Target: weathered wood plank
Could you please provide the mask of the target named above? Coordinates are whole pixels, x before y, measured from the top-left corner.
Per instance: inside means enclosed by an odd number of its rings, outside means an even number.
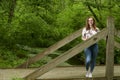
[[[113,80],[114,72],[114,25],[113,18],[111,17],[109,17],[107,21],[108,34],[107,41],[106,54],[106,74],[107,80]]]
[[[119,43],[115,41],[114,42],[115,47],[119,48],[120,50],[120,43]]]
[[[70,78],[66,79],[34,79],[37,80],[107,80],[107,78],[105,77],[100,77],[96,78],[76,78],[70,79],[72,78],[68,79]]]
[[[82,31],[82,29],[79,30],[66,37],[53,45],[47,48],[47,49],[33,57],[27,60],[27,61],[20,65],[15,68],[27,68],[30,64],[34,63],[47,55],[53,52],[66,44],[77,38],[81,35]]]
[[[105,77],[96,77],[92,78],[74,78],[62,79],[34,79],[37,80],[107,80],[107,78]]]
[[[86,65],[79,65],[75,66],[60,66],[53,69],[48,72],[37,78],[39,80],[64,80],[79,79],[84,78],[86,73],[85,66]],[[22,68],[23,69],[0,69],[0,80],[13,80],[13,78],[22,78],[26,76],[34,71],[38,69],[39,68],[30,68],[26,69]],[[96,66],[93,73],[93,78],[100,77],[105,77],[105,65],[103,66]],[[117,80],[120,80],[120,65],[114,65],[114,76],[115,78],[113,79]]]
[[[104,29],[99,33],[91,38],[77,45],[71,49],[67,51],[61,55],[51,61],[45,65],[41,67],[37,70],[25,77],[26,80],[33,80],[38,77],[42,75],[55,67],[61,63],[65,61],[74,56],[85,49],[87,47],[88,47],[93,44],[97,42],[103,38],[107,35],[107,28]]]
[[[62,79],[34,79],[37,80],[107,80],[107,78],[105,77],[95,77],[91,78],[74,78]],[[113,80],[120,80],[120,76],[115,76],[114,75]]]
[[[114,34],[118,37],[120,37],[120,30],[115,29]]]

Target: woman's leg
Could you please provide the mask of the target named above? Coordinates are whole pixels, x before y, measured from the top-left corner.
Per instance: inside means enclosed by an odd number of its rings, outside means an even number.
[[[85,58],[86,70],[87,72],[89,70],[91,59],[91,50],[88,48],[87,48],[83,51],[85,51]]]
[[[95,44],[91,47],[92,49],[91,62],[90,68],[91,66],[90,71],[92,73],[96,64],[96,59],[98,52],[98,44]]]

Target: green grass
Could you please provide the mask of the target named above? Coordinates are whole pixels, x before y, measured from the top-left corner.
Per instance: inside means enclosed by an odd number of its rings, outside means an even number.
[[[18,78],[14,78],[11,80],[24,80],[26,79]]]
[[[19,49],[16,51],[15,52],[8,50],[5,49],[4,51],[4,49],[0,50],[1,51],[0,55],[1,53],[0,58],[1,56],[0,61],[0,68],[14,68],[26,61],[32,57],[36,55],[46,49],[44,48],[27,48],[25,49]],[[30,67],[39,67],[49,62],[49,61],[63,53],[62,51],[57,51],[53,52],[54,53],[47,55],[49,56],[46,56],[39,61],[37,61],[37,62],[30,65]],[[59,64],[62,65],[71,65],[66,62]],[[33,51],[35,52],[32,52]]]

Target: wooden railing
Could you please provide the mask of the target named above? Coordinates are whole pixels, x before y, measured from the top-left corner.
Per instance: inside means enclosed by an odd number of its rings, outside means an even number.
[[[25,62],[17,67],[15,68],[27,68],[29,65],[38,61],[44,57],[50,54],[63,46],[75,39],[79,37],[80,36],[81,36],[82,29],[79,30],[68,36],[58,42],[47,48],[47,49],[33,57],[29,59]]]
[[[32,80],[42,75],[55,67],[61,63],[65,61],[74,56],[80,52],[83,51],[84,48],[88,47],[93,44],[104,38],[107,34],[107,28],[104,29],[99,33],[91,38],[77,45],[71,49],[65,52],[51,61],[38,69],[35,71],[33,72],[35,73],[32,73],[25,77],[25,79],[30,80]]]
[[[114,45],[118,48],[120,48],[120,44],[118,42],[114,42],[114,34],[117,35],[119,35],[120,34],[119,32],[115,33],[114,30],[114,24],[113,20],[114,21],[112,17],[109,17],[107,21],[107,28],[102,29],[99,33],[95,35],[91,38],[87,40],[82,42],[69,50],[65,52],[59,56],[55,58],[46,64],[42,66],[36,70],[32,73],[31,73],[25,77],[23,77],[27,80],[33,80],[47,72],[54,68],[61,63],[67,60],[76,55],[82,51],[86,48],[102,39],[105,39],[103,38],[107,37],[106,39],[107,43],[106,50],[106,76],[107,80],[113,80],[114,72],[113,74],[114,70]],[[36,56],[31,58],[27,61],[21,65],[16,68],[24,68],[29,65],[39,60],[45,56],[53,52],[66,44],[79,37],[80,35],[81,37],[82,29],[81,29],[68,36],[62,40],[58,42],[51,46],[41,53],[37,54]]]
[[[116,30],[115,28],[115,33],[114,34],[118,37],[120,38],[120,30]],[[115,45],[114,43],[115,47],[116,47],[120,49],[120,43],[119,43],[115,41],[114,40]]]

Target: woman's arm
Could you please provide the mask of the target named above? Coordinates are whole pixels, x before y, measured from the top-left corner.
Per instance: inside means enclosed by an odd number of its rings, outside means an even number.
[[[81,38],[84,42],[87,38],[86,37],[86,29],[84,27],[82,31],[82,36]]]

